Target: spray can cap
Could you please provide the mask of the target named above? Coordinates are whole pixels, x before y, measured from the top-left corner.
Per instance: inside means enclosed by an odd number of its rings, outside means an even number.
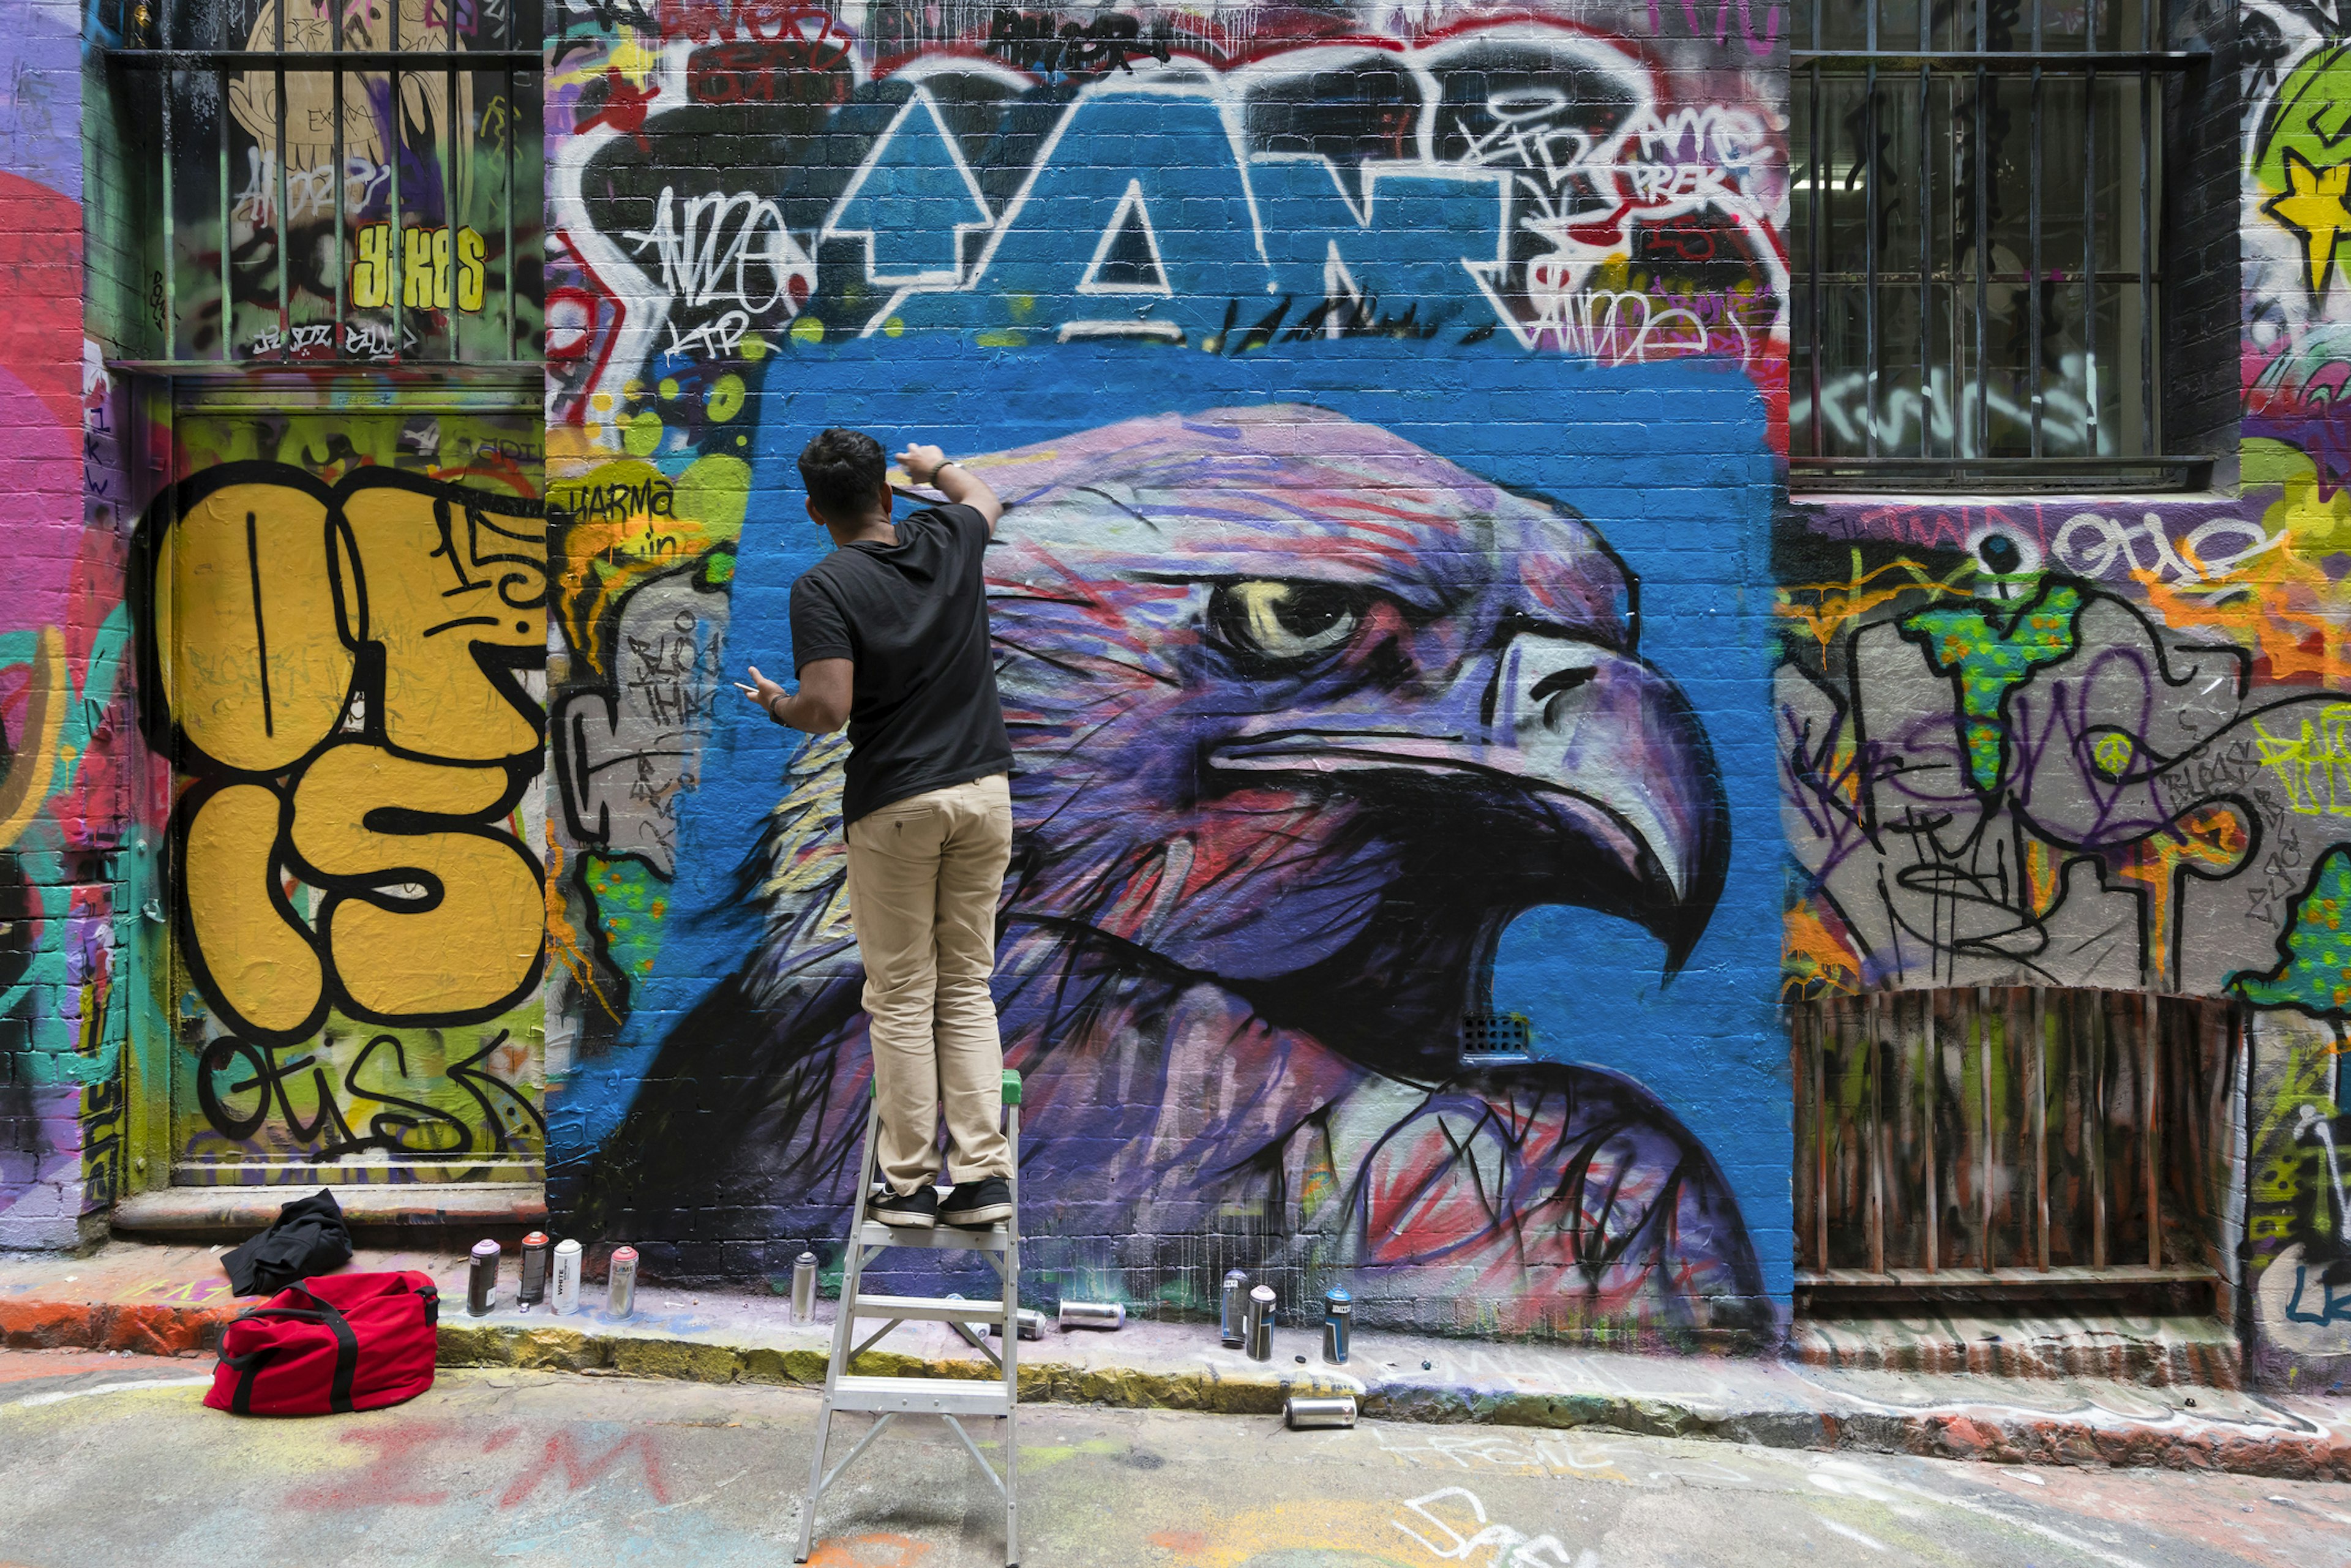
[[[817,1262],[816,1255],[811,1251],[804,1251],[796,1258],[796,1264],[813,1264]]]
[[[579,1254],[581,1250],[581,1244],[577,1239],[565,1239],[556,1243],[554,1250],[559,1254],[567,1256]]]
[[[1352,1305],[1352,1296],[1345,1288],[1333,1286],[1324,1291],[1324,1300],[1326,1308],[1346,1308]]]
[[[632,1246],[622,1244],[615,1249],[611,1255],[611,1260],[632,1262],[637,1260],[638,1253]]]
[[[1253,1288],[1250,1293],[1252,1299],[1264,1303],[1272,1303],[1275,1299],[1275,1293],[1270,1286],[1260,1284]]]
[[[533,1231],[525,1236],[522,1244],[525,1248],[544,1247],[549,1244],[549,1239],[544,1232]]]
[[[475,1244],[472,1249],[472,1255],[476,1258],[489,1258],[498,1256],[502,1250],[499,1241],[492,1239],[484,1239]]]

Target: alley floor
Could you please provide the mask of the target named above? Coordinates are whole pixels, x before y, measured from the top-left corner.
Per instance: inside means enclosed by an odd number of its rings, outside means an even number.
[[[1932,1563],[2017,1566],[2252,1563],[2287,1568],[2351,1568],[2351,1487],[2219,1475],[1980,1465],[1510,1427],[1367,1423],[1351,1431],[1288,1432],[1277,1419],[1039,1406],[1020,1413],[1023,1561],[1033,1568],[1621,1568]],[[819,1396],[805,1389],[522,1372],[444,1371],[434,1391],[394,1410],[315,1420],[235,1419],[199,1405],[211,1361],[68,1352],[0,1352],[0,1563],[40,1568],[300,1563],[306,1564],[777,1564],[789,1563]],[[945,1427],[904,1423],[872,1448],[820,1511],[817,1563],[831,1568],[973,1568],[1001,1562],[1000,1508]],[[839,1457],[866,1418],[843,1417],[834,1441]]]

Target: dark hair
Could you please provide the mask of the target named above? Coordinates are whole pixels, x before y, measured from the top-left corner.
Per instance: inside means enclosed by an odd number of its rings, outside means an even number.
[[[887,466],[883,446],[871,435],[853,430],[832,428],[822,431],[802,449],[798,465],[810,499],[825,517],[847,522],[861,517],[872,506],[885,480]]]

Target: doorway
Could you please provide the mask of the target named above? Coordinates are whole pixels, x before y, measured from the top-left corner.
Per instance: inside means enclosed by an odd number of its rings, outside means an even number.
[[[285,392],[252,384],[180,392],[172,416],[173,483],[146,528],[149,716],[172,760],[169,1126],[172,1183],[200,1186],[413,1182],[538,1183],[544,1178],[544,750],[547,633],[542,412],[526,389],[423,389],[369,408],[285,406]]]

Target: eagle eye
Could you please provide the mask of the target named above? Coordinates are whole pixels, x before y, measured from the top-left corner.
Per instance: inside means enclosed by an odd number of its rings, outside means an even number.
[[[1209,622],[1217,640],[1229,650],[1259,662],[1295,665],[1343,648],[1353,635],[1362,617],[1361,596],[1347,589],[1322,583],[1258,580],[1220,585],[1211,597]]]

